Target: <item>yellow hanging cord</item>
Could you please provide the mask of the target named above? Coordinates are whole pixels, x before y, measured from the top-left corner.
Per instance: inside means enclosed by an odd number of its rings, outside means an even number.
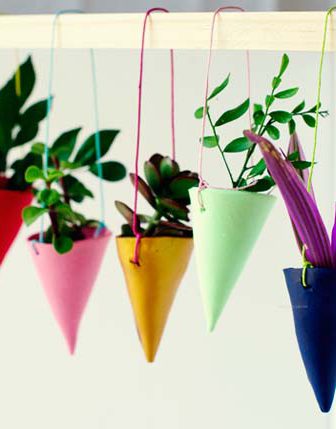
[[[329,17],[336,8],[336,6],[333,6],[327,11],[324,22],[324,26],[321,53],[318,74],[317,89],[317,97],[315,117],[314,137],[313,142],[313,150],[312,155],[311,166],[307,183],[307,191],[310,192],[312,185],[312,179],[316,156],[318,132],[319,114],[321,99],[322,74],[323,70],[323,64],[324,60],[326,43]],[[302,282],[303,286],[307,287],[306,276],[307,268],[313,268],[313,266],[306,258],[305,254],[307,249],[305,244],[302,249],[302,262],[303,266],[302,273]]]
[[[20,97],[21,95],[21,70],[20,66],[19,55],[18,50],[15,50],[16,63],[17,65],[15,75],[15,92],[17,97]]]

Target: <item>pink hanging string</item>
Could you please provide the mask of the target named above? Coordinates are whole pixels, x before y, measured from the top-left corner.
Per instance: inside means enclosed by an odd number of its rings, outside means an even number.
[[[203,202],[201,196],[201,191],[209,186],[203,177],[203,158],[205,129],[206,125],[207,109],[207,102],[209,90],[209,78],[212,60],[213,46],[214,31],[216,19],[217,15],[222,12],[227,10],[245,12],[243,8],[236,6],[225,6],[219,8],[214,12],[211,25],[210,44],[208,54],[208,59],[206,75],[205,92],[203,108],[202,129],[199,152],[198,171],[199,169],[199,179],[198,198],[201,208],[204,208]],[[246,51],[247,75],[247,85],[248,99],[251,95],[251,81],[250,74],[251,76],[250,65],[250,58],[249,51]],[[250,129],[252,126],[252,120],[251,107],[249,107],[249,121]]]
[[[134,207],[132,229],[136,239],[135,249],[133,258],[131,262],[139,266],[139,257],[140,241],[142,236],[138,229],[137,218],[138,197],[139,183],[139,155],[140,151],[141,129],[142,98],[143,73],[144,63],[144,52],[145,44],[146,26],[148,18],[152,12],[161,12],[170,13],[167,9],[158,7],[150,9],[146,12],[143,24],[140,58],[140,70],[139,74],[138,97],[137,126],[136,146],[135,163],[135,179],[134,186],[135,190],[134,197]],[[170,71],[171,93],[171,123],[172,145],[172,159],[175,160],[176,151],[175,148],[175,92],[174,83],[174,54],[172,48],[170,51]]]

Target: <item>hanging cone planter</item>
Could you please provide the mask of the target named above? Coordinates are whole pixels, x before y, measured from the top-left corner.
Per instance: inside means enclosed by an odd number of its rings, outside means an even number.
[[[322,412],[328,412],[331,408],[334,396],[336,383],[336,269],[319,268],[307,269],[306,276],[307,287],[302,286],[302,269],[287,268],[284,272],[292,307],[296,334],[301,354],[307,374]]]
[[[87,232],[87,239],[76,241],[71,251],[62,255],[56,252],[51,244],[36,242],[37,234],[28,239],[30,251],[41,282],[50,306],[57,321],[66,340],[70,353],[73,354],[75,350],[79,326],[103,259],[111,234],[107,229],[101,231],[98,237],[94,236],[95,229]]]
[[[203,302],[209,331],[213,331],[232,290],[240,275],[268,216],[275,201],[275,197],[267,195],[241,191],[214,189],[208,188],[201,191],[195,188],[190,190],[192,218],[197,266]],[[200,205],[199,196],[202,200],[203,209]]]
[[[139,336],[147,361],[153,363],[162,336],[175,295],[189,262],[193,246],[193,240],[189,238],[165,237],[142,238],[139,265],[132,263],[136,238],[118,237],[117,242],[118,255],[122,266],[133,311]]]
[[[31,203],[33,196],[30,190],[19,191],[0,189],[0,266],[18,233],[22,224],[22,218],[21,213],[23,208]]]

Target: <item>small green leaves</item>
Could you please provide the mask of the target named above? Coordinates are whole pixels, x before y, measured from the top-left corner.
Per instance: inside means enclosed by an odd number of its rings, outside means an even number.
[[[290,135],[294,134],[294,133],[296,129],[296,121],[295,123],[294,119],[291,119],[288,124],[289,129],[289,133]]]
[[[197,186],[199,182],[198,175],[193,173],[187,172],[182,172],[176,176],[169,184],[169,188],[171,192],[171,196],[175,199],[180,200],[180,199],[189,201],[189,189]]]
[[[23,219],[25,224],[29,226],[35,222],[39,217],[46,213],[47,213],[48,210],[44,208],[33,206],[28,206],[23,209],[22,214]]]
[[[305,114],[303,115],[302,116],[302,117],[305,123],[310,127],[314,128],[316,123],[316,121],[314,117],[310,115],[306,114]]]
[[[109,162],[105,162],[101,163],[102,177],[105,180],[113,182],[114,181],[119,181],[126,177],[126,169],[123,164],[120,163],[115,161],[107,161]],[[97,176],[99,176],[99,168],[98,164],[94,164],[89,167],[90,172]]]
[[[242,152],[247,150],[251,148],[253,145],[246,137],[239,137],[230,142],[223,150],[223,152],[229,152],[227,153],[238,152]]]
[[[43,143],[37,142],[38,143],[34,143],[31,147],[31,152],[37,155],[42,155],[44,154],[45,146]]]
[[[280,77],[274,77],[272,81],[272,89],[275,90],[279,87],[282,81]]]
[[[229,74],[221,84],[214,89],[210,95],[207,100],[209,101],[210,100],[216,96],[224,90],[227,86],[229,84],[230,74]]]
[[[46,181],[49,183],[51,183],[58,180],[64,176],[64,173],[61,171],[55,168],[48,168],[47,173]]]
[[[295,169],[299,170],[303,170],[311,167],[312,163],[308,161],[304,161],[298,160],[297,161],[293,161],[292,164],[293,165]]]
[[[276,98],[272,95],[266,95],[265,100],[266,109],[267,108],[269,108],[273,103],[275,99]]]
[[[248,177],[251,178],[256,176],[261,175],[265,172],[266,168],[266,164],[263,158],[261,158],[258,163],[254,166],[253,167],[250,172]]]
[[[38,192],[36,197],[38,202],[45,207],[49,207],[59,202],[60,198],[60,194],[55,190],[51,189],[45,189]]]
[[[273,120],[282,124],[287,123],[292,119],[292,114],[288,112],[279,110],[280,111],[274,111],[270,113],[270,115]]]
[[[62,236],[56,237],[54,234],[53,237],[52,243],[54,247],[54,248],[59,254],[63,254],[68,252],[72,249],[73,245],[73,241],[70,237],[66,236]]]
[[[271,139],[278,140],[280,137],[280,133],[279,129],[272,125],[268,125],[266,128],[266,131],[267,133]]]
[[[204,107],[202,107],[204,106],[200,107],[197,109],[196,110],[194,113],[195,118],[198,119],[202,119],[203,117],[204,111]]]
[[[279,77],[281,77],[283,75],[287,68],[289,63],[289,58],[287,54],[286,53],[282,55],[282,60],[279,73]]]
[[[299,89],[298,87],[294,87],[296,88],[292,88],[285,90],[279,92],[274,95],[275,98],[282,99],[290,98],[296,95]]]
[[[63,179],[63,185],[67,191],[67,197],[78,203],[80,203],[85,199],[83,198],[87,197],[93,198],[93,193],[81,182],[78,179],[71,175],[66,175]]]
[[[239,118],[245,114],[248,111],[250,102],[247,98],[242,104],[233,109],[227,111],[222,114],[215,124],[215,127],[218,127],[233,121]]]
[[[244,190],[251,192],[265,192],[271,189],[275,184],[274,180],[269,176],[265,176],[257,181],[255,184],[250,187],[249,187]]]
[[[305,107],[305,101],[302,101],[300,104],[295,107],[292,111],[292,113],[296,113],[294,114],[301,112]]]
[[[185,221],[189,220],[188,215],[189,211],[188,208],[174,200],[169,198],[159,198],[157,199],[158,203],[158,208],[172,214],[172,215],[178,219],[185,220]]]
[[[25,179],[27,183],[32,183],[40,179],[44,180],[44,175],[42,170],[36,166],[31,166],[26,170],[25,175]]]
[[[254,104],[253,108],[254,114],[253,112],[253,117],[255,124],[256,125],[258,126],[262,124],[264,120],[265,116],[264,112],[263,111],[263,106],[260,104]]]
[[[205,136],[203,140],[203,146],[207,148],[213,148],[217,146],[218,146],[219,138],[219,137],[217,134],[216,136],[212,135],[213,136]]]

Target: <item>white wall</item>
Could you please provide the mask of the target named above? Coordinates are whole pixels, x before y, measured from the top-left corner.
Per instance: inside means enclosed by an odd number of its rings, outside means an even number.
[[[296,428],[317,429],[325,427],[326,418],[319,413],[299,356],[282,268],[301,264],[283,205],[279,200],[214,334],[207,335],[193,259],[179,291],[155,365],[146,364],[137,337],[122,275],[117,259],[114,240],[109,248],[82,326],[76,357],[68,357],[64,343],[48,307],[27,251],[25,237],[37,228],[23,229],[0,272],[0,336],[1,340],[0,375],[0,427],[8,429],[93,429],[134,429],[197,429],[224,427],[232,429],[292,429]],[[112,158],[124,161],[132,172],[133,167],[138,63],[138,52],[98,51],[97,56],[101,120],[101,127],[118,127],[123,131],[114,145]],[[52,118],[52,134],[83,124],[87,133],[93,130],[92,100],[88,52],[63,51],[58,54],[54,90],[56,96]],[[193,111],[202,101],[206,53],[202,52],[178,52],[176,56],[177,154],[182,165],[195,169],[197,162],[197,144],[201,124],[193,119]],[[163,52],[151,52],[146,55],[142,147],[142,162],[156,150],[168,154],[169,140],[167,55]],[[333,207],[332,195],[334,163],[330,155],[334,140],[332,119],[323,120],[315,184],[324,216],[331,222]],[[228,71],[232,71],[232,85],[223,101],[218,102],[218,110],[234,105],[244,99],[244,57],[241,53],[217,52],[215,58],[211,85],[218,83]],[[292,54],[286,85],[300,85],[302,97],[310,104],[314,103],[318,55]],[[267,90],[281,54],[269,52],[252,54],[253,99],[260,100]],[[132,192],[128,180],[106,188],[108,222],[117,235],[121,219],[114,208],[113,201],[119,198],[131,204]],[[48,52],[33,52],[39,80],[34,98],[46,96]],[[225,186],[222,167],[215,152],[206,155],[207,177],[211,182]],[[323,103],[334,113],[331,63],[326,61],[325,83],[323,87]],[[1,76],[7,76],[13,67],[13,52],[1,52]],[[312,147],[312,130],[299,129],[308,154]],[[97,204],[87,203],[84,208],[93,215],[97,213]],[[227,141],[235,134],[235,128],[228,129]],[[97,183],[89,179],[90,185],[97,190]]]

